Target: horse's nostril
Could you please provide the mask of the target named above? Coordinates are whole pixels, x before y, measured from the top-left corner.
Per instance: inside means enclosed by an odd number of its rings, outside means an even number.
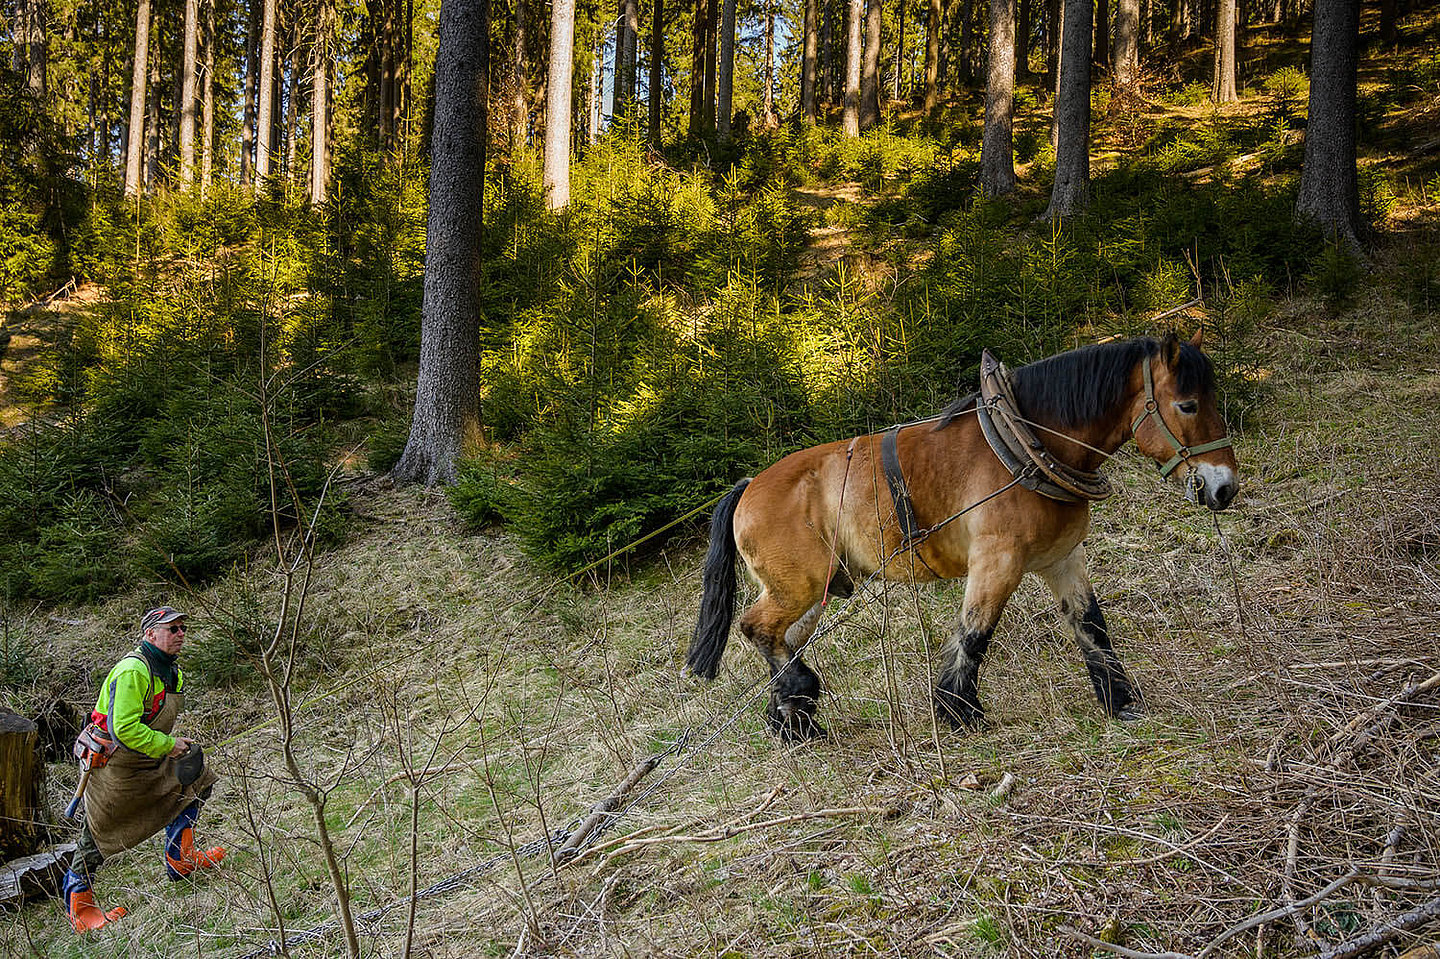
[[[1222,506],[1227,505],[1233,498],[1236,492],[1236,487],[1234,483],[1226,482],[1219,485],[1214,491],[1214,498],[1216,502]]]

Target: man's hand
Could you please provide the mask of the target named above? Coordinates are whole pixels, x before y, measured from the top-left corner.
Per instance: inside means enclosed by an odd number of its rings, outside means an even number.
[[[169,758],[177,758],[185,753],[192,744],[192,740],[182,737],[176,737],[175,746],[169,754]]]

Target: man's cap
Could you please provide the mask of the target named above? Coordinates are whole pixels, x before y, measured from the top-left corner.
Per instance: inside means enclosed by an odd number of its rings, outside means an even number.
[[[186,618],[186,614],[169,606],[162,606],[145,612],[141,621],[142,632],[156,626],[170,623],[180,619]]]

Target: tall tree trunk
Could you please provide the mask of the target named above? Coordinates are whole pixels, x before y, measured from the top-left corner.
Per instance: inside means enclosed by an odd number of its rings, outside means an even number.
[[[255,178],[258,184],[262,184],[270,177],[275,111],[275,83],[276,24],[278,0],[262,0],[263,10],[259,49],[259,64]]]
[[[328,184],[330,173],[329,97],[334,15],[333,0],[318,0],[315,11],[315,30],[311,61],[311,155],[309,195],[311,206],[324,204],[328,197]]]
[[[431,156],[420,357],[416,399],[410,436],[394,472],[396,479],[433,486],[452,483],[456,477],[456,461],[464,445],[479,437],[479,339],[481,304],[481,252],[488,88],[488,0],[444,0],[441,7],[435,81],[435,114]],[[552,52],[562,52],[564,78],[552,75],[551,101],[557,88],[565,94],[562,108],[549,111],[548,123],[563,117],[568,162],[569,97],[573,34],[552,39]],[[557,0],[555,20],[563,35],[566,17],[573,32],[574,0]]]
[[[1059,120],[1059,97],[1061,81],[1061,65],[1065,26],[1065,6],[1063,0],[1048,0],[1051,27],[1048,38],[1050,46],[1047,62],[1048,68],[1047,87],[1052,97],[1051,123],[1049,133],[1052,150],[1058,150]]]
[[[1108,72],[1110,65],[1109,0],[1095,0],[1093,59],[1092,68],[1096,74],[1104,74]]]
[[[731,138],[732,101],[733,85],[736,8],[736,0],[723,0],[719,31],[719,60],[717,88],[717,136],[721,143],[729,143]]]
[[[708,0],[694,0],[692,27],[691,76],[689,118],[689,136],[698,138],[704,134],[704,68],[706,28],[705,23],[705,14]]]
[[[765,0],[765,54],[763,74],[764,89],[762,97],[763,113],[763,126],[767,129],[775,129],[779,123],[774,104],[774,67],[775,9],[773,0]]]
[[[149,190],[153,190],[159,183],[161,144],[159,116],[159,110],[161,75],[158,56],[149,57],[149,79],[148,84],[144,142],[145,146],[143,185]]]
[[[664,28],[664,0],[653,0],[648,87],[648,132],[651,145],[658,151],[663,146],[662,114],[663,110]]]
[[[183,30],[183,48],[181,68],[182,87],[178,112],[179,118],[179,129],[178,134],[180,183],[183,190],[187,190],[193,185],[195,177],[195,147],[197,91],[197,72],[199,37],[199,0],[185,0]]]
[[[1236,0],[1216,0],[1216,21],[1211,98],[1216,103],[1232,103],[1238,101],[1236,74],[1236,24],[1237,5]]]
[[[623,52],[624,90],[625,96],[616,109],[617,114],[629,112],[635,105],[638,93],[638,46],[639,12],[638,0],[623,0],[622,5],[625,44]]]
[[[141,191],[143,171],[142,165],[149,70],[148,60],[151,13],[151,0],[140,0],[136,17],[136,34],[133,61],[132,82],[127,141],[124,194],[132,197]]]
[[[702,105],[702,120],[707,134],[716,130],[716,106],[718,79],[717,73],[718,65],[717,47],[718,33],[718,0],[707,0],[706,15],[704,101]]]
[[[818,39],[816,96],[817,102],[817,114],[822,103],[827,109],[836,102],[835,91],[836,57],[835,28],[834,23],[837,10],[843,5],[837,0],[817,0],[817,3],[823,3],[823,9],[817,12],[821,25]]]
[[[560,210],[568,204],[570,191],[570,154],[572,79],[576,0],[553,0],[552,11],[550,53],[547,77],[546,125],[543,182],[547,205],[551,210]]]
[[[981,157],[980,192],[987,196],[999,196],[1013,192],[1016,182],[1013,159],[1013,100],[1015,69],[1014,21],[1016,0],[990,0],[989,41],[989,55],[984,128]]]
[[[15,32],[16,38],[16,70],[24,75],[28,92],[38,100],[43,102],[46,96],[48,84],[48,5],[46,0],[21,0]]]
[[[860,131],[861,56],[863,0],[847,0],[845,79],[842,125],[844,136],[858,138]]]
[[[1056,105],[1058,120],[1055,180],[1046,219],[1063,220],[1084,211],[1089,201],[1090,61],[1092,45],[1092,0],[1065,0],[1059,90]]]
[[[975,0],[962,0],[960,17],[961,37],[959,58],[961,66],[959,76],[962,83],[967,84],[973,83],[975,78],[974,63],[974,12]]]
[[[801,111],[805,122],[814,124],[817,119],[817,51],[819,28],[819,0],[805,0],[803,26],[801,72]]]
[[[1020,0],[1018,7],[1014,54],[1015,58],[1017,80],[1028,78],[1030,74],[1029,66],[1030,46],[1030,28],[1032,21],[1032,0]]]
[[[215,18],[215,5],[218,0],[204,0],[204,43],[201,124],[200,190],[202,198],[208,194],[213,182],[214,126],[214,109],[215,105],[213,76],[215,60],[215,49],[217,41]]]
[[[1398,24],[1398,0],[1381,0],[1380,7],[1380,36],[1383,43],[1393,49],[1398,42],[1399,37]]]
[[[529,124],[529,69],[527,47],[527,13],[525,0],[513,0],[513,10],[515,21],[512,49],[511,68],[513,87],[511,92],[510,119],[511,142],[512,148],[523,147],[526,143]]]
[[[256,138],[259,61],[259,35],[261,23],[261,4],[251,4],[246,47],[246,67],[240,160],[240,185],[248,188],[253,181],[253,165],[256,148]]]
[[[1297,217],[1314,221],[1330,239],[1357,248],[1362,229],[1359,206],[1355,130],[1357,70],[1360,0],[1315,0],[1312,40],[1308,121],[1305,134],[1303,167],[1296,207]]]
[[[891,99],[895,101],[901,101],[903,94],[902,68],[905,61],[905,44],[907,0],[896,0],[896,16],[897,22],[895,54],[892,78]]]
[[[939,99],[938,88],[940,50],[940,33],[943,16],[942,0],[928,0],[926,27],[925,71],[925,89],[923,109],[927,115],[933,115],[938,106]]]
[[[1132,86],[1138,78],[1139,50],[1139,24],[1142,0],[1117,0],[1112,59],[1113,76],[1117,86],[1126,87]]]
[[[880,84],[879,69],[881,56],[882,0],[866,0],[865,40],[863,45],[859,121],[862,129],[869,129],[880,121],[879,89]]]
[[[592,146],[598,142],[602,112],[604,65],[603,55],[604,47],[603,33],[597,33],[593,51],[589,100],[587,143]]]
[[[297,182],[298,172],[299,86],[298,52],[299,46],[297,35],[299,28],[298,23],[291,26],[289,49],[290,54],[286,59],[288,66],[284,115],[285,171],[287,183],[293,186]]]

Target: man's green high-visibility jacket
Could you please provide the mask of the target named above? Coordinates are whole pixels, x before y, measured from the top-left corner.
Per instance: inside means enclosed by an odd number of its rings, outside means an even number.
[[[176,747],[175,737],[151,728],[148,724],[162,710],[167,692],[181,693],[183,688],[183,673],[175,667],[175,689],[167,689],[165,679],[154,671],[142,650],[137,650],[120,659],[102,684],[91,720],[109,731],[121,744],[153,758],[164,758]]]

